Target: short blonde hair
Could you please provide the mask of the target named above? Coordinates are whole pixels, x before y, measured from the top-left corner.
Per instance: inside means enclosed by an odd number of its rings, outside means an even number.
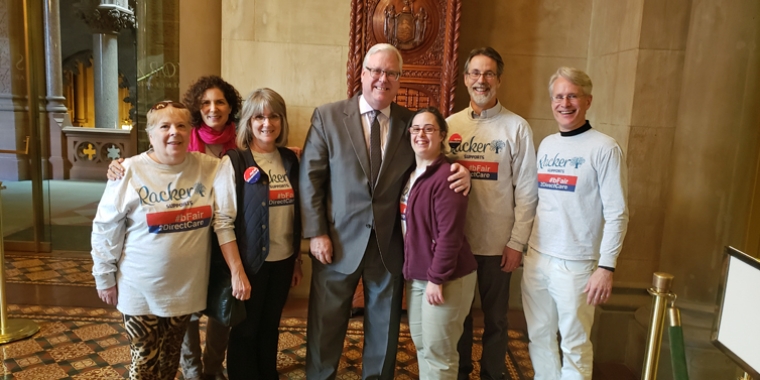
[[[569,81],[573,84],[580,87],[585,95],[592,95],[593,84],[589,76],[583,71],[575,68],[563,66],[558,69],[552,76],[550,79],[548,88],[550,97],[552,96],[553,84],[560,76]]]
[[[273,113],[281,116],[281,129],[280,134],[275,141],[275,146],[282,147],[287,145],[289,129],[285,102],[281,95],[269,88],[259,88],[247,95],[243,102],[241,118],[236,137],[236,144],[241,149],[248,149],[254,137],[251,127],[251,122],[256,116],[261,115],[268,109]]]
[[[171,115],[181,117],[189,127],[191,124],[191,113],[183,104],[169,100],[165,100],[155,104],[148,112],[146,116],[147,120],[145,131],[149,133],[157,126],[161,116],[168,111]]]

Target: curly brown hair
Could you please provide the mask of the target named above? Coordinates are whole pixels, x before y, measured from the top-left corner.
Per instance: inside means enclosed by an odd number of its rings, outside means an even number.
[[[209,88],[217,88],[222,91],[226,100],[232,109],[228,120],[238,122],[238,114],[241,107],[242,100],[240,95],[236,89],[232,85],[225,81],[219,76],[212,75],[198,78],[188,89],[184,95],[183,102],[190,110],[192,118],[191,122],[193,126],[199,126],[202,124],[201,107],[203,95]]]

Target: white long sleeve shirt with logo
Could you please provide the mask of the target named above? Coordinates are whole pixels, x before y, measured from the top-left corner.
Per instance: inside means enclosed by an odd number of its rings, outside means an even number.
[[[535,150],[530,126],[524,119],[498,104],[494,107],[484,111],[479,118],[474,118],[470,107],[449,117],[447,121],[449,132],[446,138],[449,148],[448,157],[465,166],[471,173],[471,183],[465,232],[474,254],[485,256],[501,256],[505,246],[522,252],[528,241],[533,221],[537,199]]]
[[[117,310],[129,315],[155,315],[164,317],[185,315],[205,309],[210,255],[210,226],[214,226],[220,245],[235,240],[234,225],[236,210],[234,172],[227,156],[220,160],[199,152],[189,152],[184,162],[177,165],[165,165],[155,162],[146,153],[124,160],[124,179],[108,182],[93,223],[92,244],[93,270],[97,289],[106,289],[117,284],[118,298]]]
[[[600,132],[591,129],[574,136],[562,136],[558,133],[546,137],[539,147],[537,156],[539,199],[530,242],[530,247],[544,254],[568,260],[598,260],[598,265],[615,268],[628,225],[627,192],[627,172],[622,150],[614,139]]]

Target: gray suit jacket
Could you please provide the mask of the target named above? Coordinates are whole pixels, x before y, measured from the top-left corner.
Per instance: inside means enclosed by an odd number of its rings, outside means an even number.
[[[330,268],[340,273],[349,274],[355,272],[361,262],[369,240],[371,230],[374,224],[381,255],[386,268],[390,273],[397,275],[401,273],[403,264],[403,239],[400,226],[399,201],[407,170],[415,161],[406,126],[413,112],[394,103],[391,106],[390,126],[385,153],[374,193],[370,189],[370,163],[359,111],[359,95],[350,99],[321,106],[315,109],[301,158],[300,175],[300,194],[304,237],[309,238],[325,234],[330,236],[333,246],[333,259]]]

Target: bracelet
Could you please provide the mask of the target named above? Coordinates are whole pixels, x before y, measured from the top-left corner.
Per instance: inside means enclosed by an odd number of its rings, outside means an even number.
[[[302,264],[303,263],[303,259],[301,257],[297,257],[295,261],[299,264]]]

